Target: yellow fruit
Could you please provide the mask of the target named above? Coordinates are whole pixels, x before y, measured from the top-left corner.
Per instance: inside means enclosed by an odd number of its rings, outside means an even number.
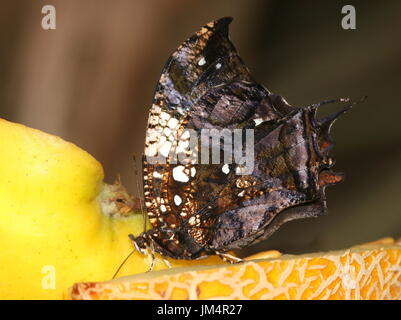
[[[142,215],[118,208],[113,198],[119,192],[112,192],[115,188],[104,183],[102,166],[90,155],[76,146],[57,137],[17,124],[0,119],[0,299],[60,299],[74,282],[110,280],[121,263],[134,248],[128,238],[129,232],[138,235],[143,229]],[[148,271],[151,259],[135,252],[119,272],[119,276]],[[170,261],[174,266],[195,264],[200,262]],[[221,263],[218,258],[214,257],[201,262],[202,264]],[[163,269],[167,266],[158,258],[155,269]],[[121,187],[122,197],[129,198]]]
[[[73,286],[70,295],[74,299],[401,299],[401,241],[395,242],[391,238],[379,242],[356,247],[346,250],[297,256],[289,256],[285,255],[278,257],[271,253],[267,255],[268,259],[254,260],[236,265],[207,267],[192,267],[160,271],[150,274],[125,277],[102,283],[80,283]],[[262,258],[262,254],[258,254],[258,258]]]

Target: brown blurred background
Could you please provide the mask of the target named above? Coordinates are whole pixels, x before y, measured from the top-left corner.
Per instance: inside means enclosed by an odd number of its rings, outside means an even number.
[[[272,248],[291,253],[336,249],[386,236],[401,237],[401,40],[401,1],[284,1],[248,0],[198,1],[170,0],[132,1],[126,0],[10,1],[1,4],[0,29],[0,117],[25,124],[62,137],[89,151],[105,166],[106,179],[111,182],[120,172],[124,184],[135,193],[135,178],[132,155],[140,155],[143,149],[147,112],[152,100],[155,85],[165,61],[180,43],[206,23],[219,17],[232,16],[231,39],[259,82],[275,93],[281,94],[293,105],[305,105],[327,99],[346,96],[356,99],[368,94],[368,100],[354,109],[334,125],[333,134],[336,141],[337,171],[346,171],[347,182],[327,190],[329,214],[323,218],[289,222],[269,239],[248,249],[246,253]],[[55,5],[57,12],[57,30],[44,31],[41,27],[41,8],[47,4]],[[341,29],[341,9],[347,3],[356,7],[357,30]],[[324,113],[334,111],[337,106],[326,106]]]

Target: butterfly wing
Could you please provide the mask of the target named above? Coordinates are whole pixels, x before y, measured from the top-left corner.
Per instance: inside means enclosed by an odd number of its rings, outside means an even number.
[[[324,188],[329,181],[337,180],[329,170],[324,177],[320,175],[324,163],[328,161],[328,155],[319,150],[320,137],[326,137],[314,116],[315,108],[302,109],[290,106],[284,99],[267,91],[264,87],[255,82],[228,38],[228,25],[232,19],[224,18],[208,24],[181,45],[168,61],[161,75],[150,112],[145,145],[144,170],[144,192],[146,209],[153,229],[147,232],[157,252],[174,258],[193,259],[202,255],[244,246],[268,236],[284,222],[295,218],[321,214],[325,211]],[[255,167],[244,175],[244,166],[233,162],[231,158],[225,158],[226,147],[233,147],[235,129],[243,137],[252,130],[254,147],[252,155]],[[213,148],[213,129],[220,134]],[[213,149],[221,159],[213,162]],[[240,155],[245,153],[246,145],[240,145]]]
[[[332,172],[330,168],[334,165],[334,158],[329,155],[326,147],[329,130],[327,125],[316,119],[316,107],[311,107],[295,110],[279,121],[265,122],[255,129],[255,168],[251,175],[239,177],[237,180],[251,181],[243,184],[243,188],[232,186],[233,193],[243,199],[238,206],[225,211],[218,217],[212,239],[208,245],[216,251],[222,251],[240,248],[267,238],[284,223],[295,219],[320,216],[326,213],[325,188],[329,185],[341,182],[343,178],[342,174]]]
[[[197,165],[193,160],[184,165],[173,163],[169,157],[170,154],[184,153],[187,159],[194,155],[184,151],[189,143],[188,129],[194,129],[198,134],[203,128],[244,127],[252,117],[270,117],[273,113],[262,109],[258,111],[257,106],[261,100],[268,99],[268,91],[253,81],[251,75],[228,38],[228,28],[231,18],[224,18],[208,24],[187,40],[172,54],[163,70],[157,86],[153,103],[150,110],[145,143],[144,170],[144,193],[146,209],[151,223],[155,230],[153,237],[160,238],[169,238],[169,243],[179,236],[180,227],[194,221],[193,215],[208,203],[212,194],[217,194],[227,180],[227,175],[222,172],[221,165]],[[170,233],[166,236],[156,236],[158,230],[175,229],[175,235]],[[202,219],[202,224],[207,224],[206,219]]]

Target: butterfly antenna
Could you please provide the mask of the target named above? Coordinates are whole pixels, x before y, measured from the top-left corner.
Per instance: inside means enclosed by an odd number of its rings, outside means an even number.
[[[351,107],[357,104],[362,103],[365,99],[366,101],[367,96],[363,96],[362,98],[356,101],[352,101],[352,99],[347,97],[343,98],[334,99],[330,100],[325,100],[318,103],[312,104],[311,106],[315,107],[319,107],[323,105],[335,103],[350,103],[350,107]]]
[[[147,228],[147,219],[145,211],[143,205],[141,195],[140,189],[141,191],[139,180],[139,174],[138,169],[137,160],[135,155],[133,155],[134,167],[134,172],[136,181],[137,193],[140,205],[140,207],[144,223],[144,231],[142,232],[146,232]]]
[[[347,97],[346,98],[342,98],[327,100],[322,101],[311,105],[311,106],[315,107],[319,107],[323,105],[337,103],[344,103],[351,102],[351,99]]]
[[[136,250],[135,248],[134,248],[123,261],[118,268],[114,274],[112,278],[113,279],[115,278],[123,266],[131,256]]]

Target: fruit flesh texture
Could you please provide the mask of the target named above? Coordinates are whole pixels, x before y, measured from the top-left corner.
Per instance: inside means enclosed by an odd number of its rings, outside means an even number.
[[[151,274],[143,274],[120,278],[113,281],[94,283],[78,283],[71,288],[70,295],[72,299],[186,299],[220,299],[233,300],[254,299],[258,300],[285,299],[314,299],[318,300],[335,299],[347,300],[374,299],[390,300],[401,299],[401,243],[399,239],[396,243],[393,239],[384,239],[376,242],[343,250],[294,256],[289,255],[275,256],[274,252],[251,257],[252,260],[244,263],[223,266],[183,268],[174,270],[164,270]]]

